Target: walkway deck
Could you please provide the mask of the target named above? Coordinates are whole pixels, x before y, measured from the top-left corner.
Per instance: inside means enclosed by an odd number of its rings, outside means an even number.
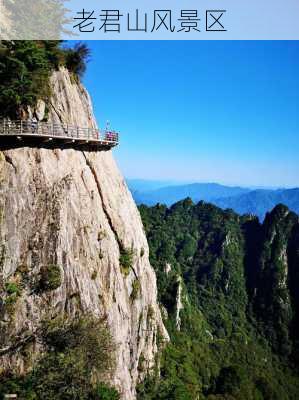
[[[39,145],[69,147],[82,148],[90,147],[94,150],[109,150],[119,144],[119,136],[117,132],[113,131],[104,131],[103,133],[96,129],[88,128],[83,128],[69,125],[57,124],[45,122],[23,121],[16,121],[0,120],[0,147],[5,146],[9,143],[16,142],[16,144],[25,146],[37,144]]]

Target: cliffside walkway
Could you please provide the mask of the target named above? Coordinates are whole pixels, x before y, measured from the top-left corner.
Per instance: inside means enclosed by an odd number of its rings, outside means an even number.
[[[41,145],[61,147],[75,147],[73,148],[89,147],[95,150],[109,150],[119,144],[119,136],[117,132],[111,130],[102,132],[99,130],[91,128],[85,128],[64,124],[60,124],[44,122],[38,122],[30,120],[24,121],[20,120],[16,121],[0,120],[0,147],[3,145],[14,142],[19,146],[21,145],[26,146],[27,144],[34,145]]]

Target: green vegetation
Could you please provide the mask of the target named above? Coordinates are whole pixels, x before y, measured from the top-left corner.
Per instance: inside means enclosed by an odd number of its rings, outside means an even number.
[[[96,388],[93,395],[92,399],[97,400],[119,400],[120,398],[120,396],[118,392],[113,388],[104,384],[99,384]]]
[[[261,226],[256,218],[248,216],[241,217],[230,210],[223,211],[211,205],[201,202],[195,205],[189,198],[176,204],[169,209],[161,204],[154,207],[139,206],[149,241],[151,262],[157,273],[159,299],[169,315],[165,322],[172,341],[167,345],[160,358],[161,372],[153,371],[138,389],[138,399],[143,400],[185,400],[189,399],[210,400],[294,400],[299,398],[299,355],[298,347],[299,297],[298,293],[299,275],[299,230],[298,217],[282,205],[276,207]],[[181,312],[181,330],[177,330],[175,317],[179,275],[183,280],[183,298],[184,308]],[[171,270],[165,268],[167,263],[171,265]]]
[[[136,300],[137,299],[140,292],[141,287],[140,284],[139,280],[136,278],[133,282],[132,287],[132,291],[130,297],[132,301]]]
[[[46,352],[34,367],[31,373],[25,376],[0,376],[0,399],[6,393],[16,393],[18,398],[36,400],[40,399],[55,400],[118,400],[119,396],[116,390],[100,382],[112,374],[115,366],[114,352],[115,345],[107,327],[104,323],[89,316],[69,321],[66,317],[44,322],[41,336]]]
[[[50,265],[44,266],[41,268],[40,275],[39,285],[38,289],[41,291],[50,291],[58,289],[61,286],[62,282],[62,277],[61,268],[57,265],[52,264]]]
[[[13,316],[15,310],[15,306],[19,297],[21,296],[22,289],[20,284],[18,283],[20,282],[15,282],[11,281],[13,282],[6,282],[4,286],[4,290],[3,307],[4,305],[3,311],[5,310],[8,315]],[[1,306],[0,309],[1,311]]]
[[[77,44],[74,49],[68,48],[63,48],[61,41],[1,41],[0,46],[0,117],[4,117],[19,118],[23,117],[27,106],[34,107],[39,99],[47,101],[51,95],[50,80],[51,73],[56,70],[61,66],[65,66],[76,76],[81,77],[86,68],[86,63],[89,57],[89,51],[85,44]]]
[[[123,248],[120,252],[120,256],[119,261],[122,273],[126,276],[129,275],[131,269],[133,265],[133,261],[134,253],[133,249],[127,249]]]
[[[11,296],[12,295],[16,296],[17,298],[20,295],[21,291],[18,284],[14,282],[9,282],[5,284],[5,289],[7,294]]]
[[[14,318],[14,317],[18,301],[21,297],[25,286],[26,276],[25,272],[19,267],[13,276],[12,274],[7,280],[0,279],[0,322],[6,318],[8,318],[11,322]],[[1,335],[1,330],[2,330],[0,325],[0,337]],[[4,246],[1,251],[4,251]]]
[[[155,312],[153,306],[151,305],[148,306],[147,318],[149,322],[153,320],[155,316]]]
[[[65,57],[64,59],[66,68],[70,71],[74,73],[75,76],[79,78],[83,76],[86,71],[86,64],[90,57],[90,50],[86,45],[82,43],[77,43],[79,44],[76,44],[74,49],[68,49],[65,53]]]

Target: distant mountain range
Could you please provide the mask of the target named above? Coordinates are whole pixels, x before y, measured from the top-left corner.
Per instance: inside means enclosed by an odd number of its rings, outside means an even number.
[[[263,190],[256,190],[243,194],[214,200],[213,203],[222,208],[230,208],[240,214],[250,213],[258,216],[263,221],[266,212],[270,211],[278,204],[284,204],[290,209],[298,214],[299,212],[299,188],[295,188],[293,189]]]
[[[202,200],[208,202],[215,204],[223,209],[230,208],[240,214],[255,214],[262,220],[264,219],[266,212],[270,211],[278,204],[282,203],[297,213],[299,213],[299,188],[289,189],[257,189],[253,190],[249,188],[224,186],[216,183],[206,183],[178,184],[167,182],[156,181],[138,180],[128,180],[128,185],[137,204],[144,204],[150,206],[160,203],[170,206],[180,200],[189,197],[196,203]]]

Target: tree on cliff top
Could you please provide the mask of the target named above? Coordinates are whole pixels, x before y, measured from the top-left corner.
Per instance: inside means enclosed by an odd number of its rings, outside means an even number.
[[[39,99],[47,101],[51,95],[50,84],[50,77],[52,72],[61,66],[65,66],[69,71],[79,78],[84,74],[90,53],[86,45],[79,43],[73,48],[68,48],[62,47],[62,41],[2,41],[0,44],[0,117],[7,117],[14,118],[19,117],[23,109],[29,106],[35,106]]]

